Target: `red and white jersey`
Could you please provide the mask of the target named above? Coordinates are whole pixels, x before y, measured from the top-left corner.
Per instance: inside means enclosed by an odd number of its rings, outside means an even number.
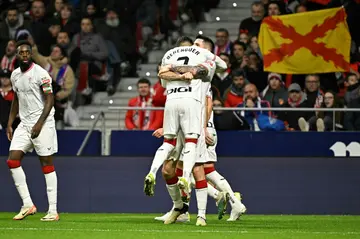
[[[209,51],[205,49],[194,46],[186,46],[182,47],[177,47],[170,50],[166,52],[162,60],[162,66],[168,65],[183,66],[183,65],[196,66],[201,64],[208,68],[209,72],[207,77],[210,83],[213,75],[212,72],[215,71],[216,66],[214,62],[216,56]],[[201,102],[203,101],[202,84],[203,83],[201,79],[194,79],[190,82],[182,81],[168,81],[162,86],[166,87],[167,100],[182,98],[191,98]]]
[[[19,112],[21,123],[26,126],[34,126],[41,115],[43,111],[45,102],[44,95],[43,91],[46,90],[52,93],[52,86],[51,88],[52,79],[49,75],[47,71],[40,66],[34,63],[33,62],[29,69],[25,72],[21,71],[20,67],[16,68],[12,73],[10,79],[14,90],[17,95],[19,103]],[[55,126],[54,115],[55,111],[53,106],[45,122],[45,125],[50,126]],[[46,85],[48,87],[46,89],[42,86]]]

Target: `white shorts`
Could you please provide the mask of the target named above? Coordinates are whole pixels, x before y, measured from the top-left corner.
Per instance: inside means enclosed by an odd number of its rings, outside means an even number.
[[[207,162],[217,162],[217,158],[216,149],[218,139],[217,138],[217,134],[215,129],[211,127],[208,127],[207,129],[210,135],[211,134],[213,137],[214,141],[214,145],[210,146],[207,147]]]
[[[210,128],[208,127],[207,129],[210,135],[211,134],[214,138],[214,145],[212,146],[207,146],[206,143],[205,136],[205,132],[200,135],[198,142],[197,148],[198,152],[198,156],[196,160],[196,163],[202,163],[213,162],[217,162],[216,148],[217,142],[217,138],[216,131],[214,128]]]
[[[168,135],[177,136],[180,128],[185,135],[191,134],[195,134],[200,135],[201,128],[201,124],[202,108],[201,103],[194,99],[188,98],[180,98],[178,99],[172,99],[167,101],[165,106],[164,115],[164,124],[163,122],[164,135]]]
[[[19,150],[25,152],[23,153],[32,152],[34,148],[36,152],[39,156],[49,156],[57,153],[58,149],[57,135],[55,127],[51,127],[44,125],[38,137],[34,139],[31,139],[31,134],[32,126],[25,126],[20,123],[13,134],[13,138],[10,145],[10,151],[15,150]]]

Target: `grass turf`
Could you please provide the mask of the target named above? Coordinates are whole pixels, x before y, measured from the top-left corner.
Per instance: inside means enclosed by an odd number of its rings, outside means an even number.
[[[236,222],[227,222],[225,218],[219,222],[215,215],[208,215],[208,226],[204,227],[197,227],[194,225],[196,220],[194,214],[190,223],[177,223],[173,225],[164,225],[160,222],[153,220],[154,217],[159,215],[143,214],[68,214],[64,213],[60,215],[61,219],[59,222],[41,222],[39,219],[45,214],[41,213],[31,216],[21,221],[16,221],[10,220],[16,213],[0,213],[0,239],[7,239],[19,238],[26,239],[40,239],[45,238],[58,239],[99,239],[122,238],[128,239],[149,238],[154,238],[158,239],[167,238],[175,239],[194,238],[219,239],[228,238],[255,239],[259,238],[264,239],[280,239],[284,238],[301,239],[322,238],[326,239],[339,238],[360,238],[360,216],[303,216],[281,215],[244,215],[241,220]]]

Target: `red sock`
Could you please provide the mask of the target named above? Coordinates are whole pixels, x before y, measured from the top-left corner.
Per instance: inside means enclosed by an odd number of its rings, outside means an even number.
[[[53,165],[46,165],[48,166],[43,166],[42,169],[43,173],[46,174],[56,171],[55,170]]]
[[[183,174],[183,170],[179,168],[176,168],[176,172],[175,172],[177,177],[182,177]]]
[[[209,174],[215,171],[215,167],[210,167],[206,168],[205,166],[204,170],[205,174]]]
[[[9,168],[10,169],[17,168],[21,166],[21,161],[19,160],[9,160],[11,159],[7,160],[7,164]]]
[[[176,176],[172,178],[166,180],[166,184],[169,185],[173,185],[177,183],[178,181],[178,177]]]
[[[207,188],[207,181],[206,180],[202,180],[200,181],[196,181],[195,189],[196,187],[196,189],[200,189]]]

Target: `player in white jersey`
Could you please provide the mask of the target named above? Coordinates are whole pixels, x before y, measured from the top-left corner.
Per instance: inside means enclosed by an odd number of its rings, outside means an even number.
[[[26,152],[31,152],[34,148],[38,155],[42,166],[42,170],[45,177],[49,207],[48,213],[40,219],[43,221],[56,221],[60,219],[57,210],[57,177],[53,163],[53,154],[58,151],[57,138],[54,116],[54,97],[52,91],[52,80],[48,73],[38,65],[32,62],[31,56],[32,52],[30,43],[26,41],[20,41],[17,45],[17,58],[21,65],[11,73],[11,83],[15,93],[14,101],[12,103],[10,114],[7,127],[7,137],[11,142],[9,156],[7,163],[11,172],[13,179],[19,194],[23,201],[23,205],[19,213],[12,219],[17,220],[21,220],[30,215],[36,214],[37,210],[30,196],[26,180],[25,174],[21,166],[21,162]],[[13,134],[12,123],[19,113],[21,122]]]
[[[230,218],[226,221],[234,221],[238,219],[240,215],[246,212],[246,208],[241,201],[240,193],[234,193],[231,187],[225,178],[216,171],[214,165],[217,160],[216,148],[217,142],[217,136],[213,121],[212,98],[211,88],[208,88],[207,99],[207,104],[208,118],[208,122],[206,126],[206,151],[201,153],[197,163],[204,163],[206,177],[207,181],[212,183],[207,185],[208,195],[215,199],[219,210],[219,219],[221,219],[226,209],[227,198],[224,198],[224,192],[230,199],[230,204],[232,208]],[[179,153],[182,149],[181,144],[177,145],[171,156],[175,161],[180,158],[177,164],[176,175],[182,175],[182,167],[181,158]],[[189,218],[187,214],[182,214],[178,219],[178,221],[189,221]],[[156,217],[155,220],[165,221],[172,211],[161,217]],[[162,137],[162,129],[158,129],[152,134],[156,137]],[[220,191],[220,192],[212,186],[215,185]]]
[[[198,81],[193,85],[194,80],[187,86],[171,85],[167,84],[168,93],[167,100],[167,104],[165,107],[164,127],[165,133],[165,143],[168,137],[172,140],[172,144],[166,144],[167,148],[165,153],[164,148],[160,148],[157,152],[157,154],[160,152],[162,156],[161,160],[157,160],[156,154],[151,170],[145,180],[145,193],[146,191],[147,180],[154,182],[153,178],[159,168],[167,158],[169,154],[173,149],[175,144],[175,138],[181,128],[185,136],[185,153],[189,153],[189,143],[191,143],[192,149],[194,156],[188,158],[194,162],[184,159],[184,163],[188,162],[188,168],[187,173],[184,172],[184,176],[186,175],[186,185],[189,180],[193,166],[195,163],[197,138],[200,134],[201,128],[200,120],[201,116],[201,100],[203,97],[201,89],[202,83]],[[175,205],[175,212],[176,216],[170,217],[170,220],[164,222],[167,224],[175,222],[177,216],[181,214],[178,206],[183,204],[176,183],[179,181],[175,174],[175,164],[170,163],[172,165],[165,163],[163,169],[164,171],[165,165],[169,166],[168,169],[172,172],[168,174],[168,176],[172,174],[173,177],[166,177],[167,187]],[[176,112],[174,115],[167,116],[166,109],[168,102],[172,102],[176,100],[182,100],[175,106],[180,108],[184,106],[180,104],[188,103],[187,107],[193,111],[193,116],[188,118],[184,117],[185,127],[179,127],[174,124],[169,126],[166,122],[167,119],[172,119],[176,121],[180,121],[176,117]],[[176,60],[180,59],[184,61],[188,59],[183,56],[175,55],[178,53],[184,53],[189,52],[198,55],[202,52],[214,59],[217,58],[209,52],[195,46],[181,49],[178,48],[174,51],[170,51],[169,55],[165,54],[164,59],[172,60],[172,56],[174,56]],[[197,69],[197,67],[191,66],[181,66],[179,67],[172,67],[172,71],[183,73]],[[165,72],[165,74],[175,75],[174,79],[178,78],[177,74],[172,72]],[[219,58],[222,69],[225,69],[225,63]],[[168,79],[167,75],[161,74],[159,75],[163,78]],[[206,211],[206,195],[205,197],[205,205],[202,210]],[[215,63],[207,66],[215,68]],[[174,93],[179,95],[174,95],[172,100],[170,95]],[[205,176],[202,181],[205,181],[204,185],[206,186]],[[190,86],[189,90],[183,89]],[[192,90],[193,86],[198,91]],[[150,188],[153,193],[153,187],[147,187]],[[174,187],[171,193],[170,187]],[[166,133],[166,128],[168,128],[168,133]],[[197,62],[202,63],[199,59]],[[212,78],[211,74],[208,78]],[[195,93],[192,96],[191,93]],[[177,202],[174,198],[177,198]],[[206,189],[204,189],[206,194]]]

